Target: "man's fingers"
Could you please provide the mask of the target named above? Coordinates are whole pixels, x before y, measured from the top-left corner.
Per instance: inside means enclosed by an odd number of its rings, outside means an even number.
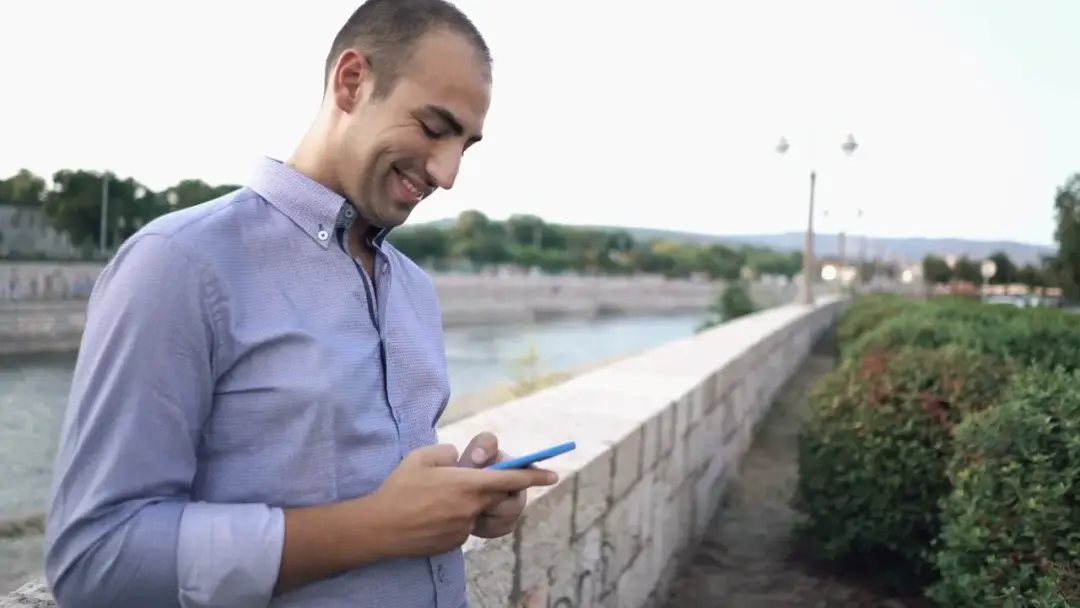
[[[415,457],[420,464],[431,467],[442,466],[456,466],[458,461],[458,454],[456,449],[453,445],[443,444],[419,448],[414,451]]]
[[[499,452],[498,439],[492,432],[481,432],[472,439],[462,454],[458,465],[473,468],[482,468],[490,465],[494,463]]]
[[[505,495],[499,494],[495,495],[500,497],[493,501],[491,505],[482,515],[497,518],[515,516],[521,511],[521,507],[524,500],[525,493],[514,493]]]
[[[485,475],[480,482],[481,490],[488,492],[515,493],[524,491],[531,487],[549,486],[555,484],[558,480],[557,474],[548,469],[528,469],[509,470],[495,471],[484,471]]]

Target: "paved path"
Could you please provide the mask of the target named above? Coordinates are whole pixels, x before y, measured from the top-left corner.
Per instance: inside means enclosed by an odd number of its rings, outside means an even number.
[[[832,367],[832,358],[815,353],[807,361],[777,399],[744,462],[739,480],[729,486],[726,505],[675,584],[665,608],[700,608],[709,607],[740,608],[904,608],[929,605],[922,602],[879,597],[862,588],[827,575],[812,573],[791,557],[788,538],[796,514],[789,506],[797,478],[797,434],[805,407],[805,389]]]

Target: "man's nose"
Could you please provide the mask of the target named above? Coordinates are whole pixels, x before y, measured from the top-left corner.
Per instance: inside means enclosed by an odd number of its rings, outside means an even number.
[[[460,168],[462,153],[460,149],[453,145],[441,146],[428,163],[427,171],[438,187],[445,190],[452,189]]]

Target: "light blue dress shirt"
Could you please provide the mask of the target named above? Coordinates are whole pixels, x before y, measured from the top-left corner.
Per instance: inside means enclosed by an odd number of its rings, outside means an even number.
[[[460,550],[429,558],[395,560],[366,567],[272,598],[283,547],[284,509],[335,502],[372,493],[410,450],[437,442],[436,424],[450,399],[439,306],[431,277],[385,241],[385,231],[371,236],[377,254],[372,278],[343,249],[341,236],[357,212],[343,198],[279,162],[263,158],[249,186],[214,201],[162,216],[127,240],[98,279],[92,295],[60,443],[46,525],[46,573],[61,608],[277,607],[332,608],[461,608],[466,606],[464,561]]]

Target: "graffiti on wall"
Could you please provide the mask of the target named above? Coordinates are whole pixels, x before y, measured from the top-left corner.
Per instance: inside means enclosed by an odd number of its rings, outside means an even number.
[[[586,606],[599,605],[605,591],[605,585],[609,580],[609,569],[611,558],[615,552],[615,547],[605,539],[600,545],[599,553],[586,563],[575,575],[576,583],[573,587],[573,597],[566,595],[556,598],[549,608],[576,608],[580,606]]]
[[[47,264],[2,264],[0,268],[0,300],[17,301],[88,299],[101,268],[91,265],[70,266]]]

